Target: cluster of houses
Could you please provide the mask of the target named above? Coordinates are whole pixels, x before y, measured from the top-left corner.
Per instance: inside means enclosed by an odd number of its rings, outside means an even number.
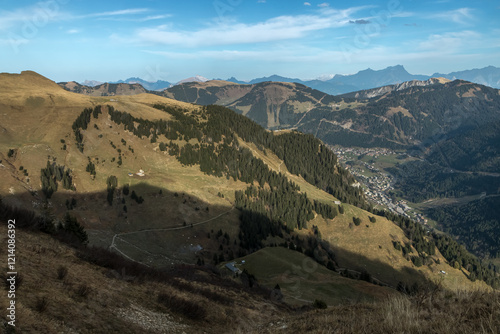
[[[392,212],[397,213],[406,217],[411,218],[425,225],[428,221],[422,214],[414,212],[412,208],[403,200],[393,200],[387,193],[393,189],[394,179],[390,174],[382,172],[371,164],[358,159],[358,166],[352,166],[344,163],[346,162],[353,159],[353,157],[362,155],[371,156],[376,159],[381,156],[394,155],[398,153],[388,149],[376,148],[349,148],[337,147],[332,149],[337,154],[339,161],[343,163],[345,168],[349,170],[362,184],[368,199],[375,203],[387,208]],[[366,169],[374,175],[368,177],[362,168]]]

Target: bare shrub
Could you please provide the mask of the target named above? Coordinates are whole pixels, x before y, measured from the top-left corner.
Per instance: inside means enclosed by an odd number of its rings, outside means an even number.
[[[188,318],[195,320],[200,320],[204,319],[207,315],[207,310],[201,305],[193,301],[187,300],[182,298],[175,295],[164,293],[160,293],[157,299],[159,303],[165,306],[172,311],[180,314]]]
[[[89,286],[86,284],[82,284],[77,288],[76,292],[78,296],[85,298],[90,294],[91,290],[90,286]]]
[[[63,266],[59,266],[57,270],[57,277],[59,280],[63,280],[67,275],[68,271],[67,267]]]
[[[38,297],[35,304],[35,310],[40,313],[42,313],[47,310],[48,305],[48,301],[46,297],[45,296],[43,297]]]

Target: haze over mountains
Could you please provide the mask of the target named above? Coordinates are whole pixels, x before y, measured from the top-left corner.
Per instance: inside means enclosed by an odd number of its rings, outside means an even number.
[[[305,80],[289,78],[275,75],[269,77],[257,78],[247,82],[240,81],[234,78],[226,80],[232,82],[253,84],[267,81],[290,82],[300,83],[310,87],[332,95],[336,95],[341,94],[396,84],[400,84],[407,81],[416,80],[426,80],[441,77],[451,80],[459,79],[481,84],[496,88],[500,88],[500,68],[490,66],[480,69],[474,69],[462,71],[458,71],[447,74],[435,73],[429,76],[408,73],[403,65],[396,65],[380,70],[367,69],[351,75],[334,75],[331,79],[325,80]]]
[[[424,75],[416,75],[408,73],[402,65],[398,65],[379,70],[366,69],[351,75],[342,75],[338,74],[329,79],[324,79],[304,80],[296,78],[290,78],[277,75],[253,79],[249,81],[241,81],[234,77],[229,78],[226,81],[242,84],[254,84],[268,81],[283,82],[292,82],[299,83],[332,95],[336,95],[401,83],[413,80],[426,80],[441,77],[451,80],[459,79],[481,84],[496,88],[500,88],[500,68],[490,66],[480,69],[474,69],[454,72],[446,74],[436,73],[430,76]],[[109,83],[138,83],[148,90],[159,91],[166,89],[178,84],[193,82],[204,82],[210,80],[199,75],[191,78],[184,79],[174,84],[170,82],[160,80],[155,82],[150,82],[136,77]],[[102,84],[102,82],[88,80],[80,84],[93,87]]]

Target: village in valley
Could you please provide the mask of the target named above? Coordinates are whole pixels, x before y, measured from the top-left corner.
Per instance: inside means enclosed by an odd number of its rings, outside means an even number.
[[[338,157],[340,163],[354,175],[364,190],[367,198],[372,202],[391,211],[412,219],[420,223],[427,225],[428,220],[420,213],[415,211],[405,200],[396,198],[393,194],[395,178],[383,168],[394,166],[401,160],[402,162],[409,157],[402,153],[396,152],[389,149],[381,148],[349,148],[338,146],[330,147]]]

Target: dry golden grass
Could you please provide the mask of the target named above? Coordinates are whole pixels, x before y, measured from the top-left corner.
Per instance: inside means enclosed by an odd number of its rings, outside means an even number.
[[[317,225],[321,231],[323,239],[329,241],[336,251],[337,258],[341,267],[356,268],[360,270],[365,269],[373,276],[393,286],[397,285],[399,281],[412,282],[425,278],[431,282],[442,284],[445,288],[455,290],[466,289],[474,290],[481,289],[487,291],[492,289],[482,281],[470,282],[465,273],[451,267],[437,249],[434,259],[439,261],[428,266],[417,267],[403,257],[401,251],[397,251],[391,241],[399,241],[403,244],[408,241],[402,230],[392,222],[383,217],[377,216],[375,224],[370,222],[368,218],[375,215],[350,205],[343,204],[345,213],[332,220],[324,219],[319,216],[309,223]],[[363,222],[358,226],[354,226],[352,217],[358,217]],[[359,256],[360,263],[353,262],[354,256]],[[445,275],[441,274],[441,270],[446,271]],[[416,273],[422,276],[417,278]],[[391,268],[395,270],[386,270]]]
[[[289,333],[313,333],[322,334],[333,333],[337,334],[376,333],[433,333],[440,334],[497,333],[500,326],[500,298],[498,294],[490,294],[482,292],[451,293],[442,291],[438,291],[433,293],[429,292],[411,297],[400,295],[379,303],[371,304],[360,303],[355,305],[332,307],[326,310],[313,311],[297,316],[292,316],[276,320],[257,330],[247,333],[281,333],[285,331]]]

